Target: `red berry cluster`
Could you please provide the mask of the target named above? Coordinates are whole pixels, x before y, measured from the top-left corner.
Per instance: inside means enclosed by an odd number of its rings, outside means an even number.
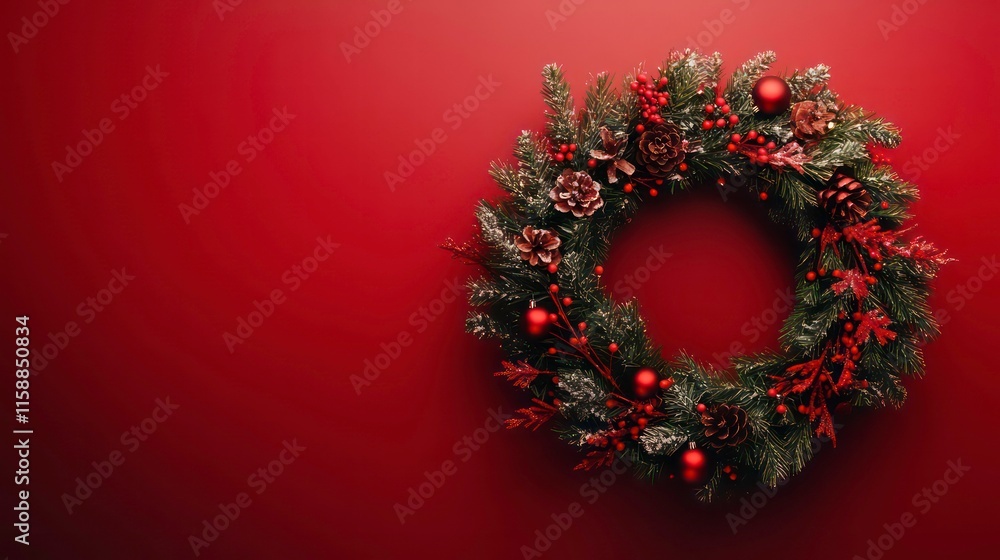
[[[714,104],[709,103],[705,107],[706,118],[703,122],[702,127],[705,131],[714,128],[734,127],[739,121],[738,115],[731,114],[731,108],[723,97],[719,96],[714,100]]]
[[[870,160],[876,165],[887,165],[891,164],[891,160],[889,157],[882,153],[877,152],[874,150],[874,146],[870,145],[867,148]]]
[[[727,145],[727,150],[731,153],[739,152],[745,155],[754,163],[764,165],[769,162],[771,152],[775,150],[777,146],[774,141],[769,141],[765,135],[761,134],[754,130],[750,130],[745,136],[735,133],[731,135],[730,141]]]
[[[641,406],[635,406],[633,412],[621,415],[617,421],[612,423],[611,429],[587,437],[586,442],[591,445],[598,447],[611,447],[620,452],[626,448],[626,440],[638,440],[643,429],[647,427],[651,418],[662,417],[663,413],[658,412],[652,402]],[[627,403],[623,403],[614,398],[609,398],[606,404],[609,408],[618,408]]]
[[[660,113],[661,108],[669,103],[669,94],[665,89],[668,82],[666,76],[654,81],[645,73],[640,73],[630,85],[630,89],[635,92],[638,98],[642,117],[652,124],[662,124],[664,120]],[[636,128],[637,133],[642,133],[645,129],[644,125],[640,124]]]
[[[577,150],[577,144],[573,143],[574,144],[561,144],[556,150],[553,146],[553,159],[558,162],[568,161],[572,161],[574,157],[574,154]]]

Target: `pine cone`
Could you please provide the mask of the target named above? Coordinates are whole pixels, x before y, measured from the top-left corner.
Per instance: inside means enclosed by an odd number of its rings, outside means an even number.
[[[854,171],[851,167],[842,166],[835,171],[825,188],[818,193],[818,205],[827,211],[834,219],[856,221],[865,216],[871,203],[871,196],[860,182],[854,178]]]
[[[567,168],[562,173],[556,180],[556,184],[549,193],[549,198],[555,202],[555,208],[561,212],[572,212],[575,217],[590,216],[598,209],[602,207],[604,203],[600,196],[601,185],[592,179],[587,172],[575,172]]]
[[[522,234],[515,236],[515,244],[520,253],[521,259],[528,261],[533,266],[540,264],[546,265],[551,264],[558,264],[561,260],[561,255],[558,248],[562,243],[555,231],[550,229],[535,229],[528,226],[523,229]]]
[[[748,437],[748,417],[746,411],[736,405],[721,404],[710,408],[702,413],[701,421],[705,428],[705,435],[709,441],[709,445],[716,448],[721,448],[727,446],[736,446],[742,443]]]
[[[792,105],[791,110],[791,118],[794,136],[803,140],[811,140],[816,139],[826,133],[829,123],[836,117],[835,113],[829,111],[824,102],[803,101]]]
[[[685,148],[680,129],[672,123],[661,123],[642,133],[639,139],[639,149],[636,156],[639,164],[645,167],[648,172],[655,177],[662,177],[668,174],[685,159]]]

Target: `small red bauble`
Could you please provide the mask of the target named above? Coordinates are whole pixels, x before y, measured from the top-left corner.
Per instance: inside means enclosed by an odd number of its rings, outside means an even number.
[[[666,390],[670,388],[674,383],[673,379],[664,379],[659,382],[659,385],[662,390]]]
[[[782,114],[789,108],[791,101],[791,91],[789,86],[782,78],[775,76],[765,76],[758,80],[755,84],[752,90],[752,97],[755,105],[761,113],[767,116],[776,116]]]
[[[636,374],[634,378],[634,390],[636,395],[641,398],[647,397],[653,394],[659,383],[659,376],[656,371],[650,368],[641,368]]]
[[[569,297],[564,297],[562,301],[562,304],[567,307],[571,305],[572,303],[572,299]]]
[[[776,389],[772,388],[771,388],[767,390],[767,396],[773,398],[777,397],[777,393]]]
[[[626,193],[630,193],[632,192],[634,187],[631,183],[626,183],[628,184],[624,185],[623,190]]]
[[[550,325],[549,314],[545,309],[538,307],[533,307],[528,310],[524,317],[525,331],[531,336],[538,337],[543,335],[547,332]]]
[[[816,272],[810,271],[806,273],[805,277],[807,281],[812,282],[816,280],[817,276]]]
[[[547,268],[548,272],[554,274],[558,271],[558,265],[554,264],[549,264]]]
[[[712,472],[712,463],[708,455],[701,449],[695,447],[691,447],[682,453],[679,460],[679,474],[681,479],[685,482],[692,485],[700,485],[706,483],[710,477]]]
[[[699,403],[696,407],[697,412],[702,413],[706,411],[707,407],[704,403]]]
[[[610,353],[615,353],[618,351],[619,347],[616,343],[611,343],[608,348]]]
[[[785,414],[787,411],[787,407],[782,404],[778,404],[775,410],[779,414]]]
[[[603,275],[604,271],[604,270],[603,266],[599,265],[597,267],[596,265],[594,271],[595,275],[599,276]]]
[[[767,201],[768,197],[768,195],[766,192],[763,192],[759,193],[759,199],[762,201]]]

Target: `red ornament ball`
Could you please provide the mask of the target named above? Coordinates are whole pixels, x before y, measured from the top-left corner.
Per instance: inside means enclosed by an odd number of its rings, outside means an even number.
[[[653,394],[659,383],[659,376],[656,371],[650,368],[641,368],[636,374],[634,378],[634,386],[635,394],[641,398],[647,397]]]
[[[550,325],[549,314],[546,310],[540,307],[535,307],[528,310],[524,318],[525,330],[530,336],[539,337],[546,334]]]
[[[689,448],[682,453],[679,460],[679,474],[681,479],[685,482],[692,485],[700,485],[706,483],[711,476],[712,470],[712,462],[708,455],[701,448]]]
[[[775,76],[765,76],[758,80],[755,84],[752,90],[752,97],[755,105],[762,114],[768,116],[776,116],[782,114],[790,107],[791,101],[791,91],[789,86],[782,78]]]

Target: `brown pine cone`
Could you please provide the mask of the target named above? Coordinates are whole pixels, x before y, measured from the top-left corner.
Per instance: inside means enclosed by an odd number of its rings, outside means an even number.
[[[528,261],[532,266],[539,265],[558,264],[561,260],[561,255],[558,248],[562,243],[555,231],[550,229],[536,229],[528,226],[523,229],[522,234],[515,236],[515,244],[520,252],[521,259]]]
[[[721,448],[725,446],[736,446],[745,441],[748,435],[748,417],[746,411],[736,405],[721,404],[705,410],[702,414],[701,421],[705,428],[705,435],[710,446],[717,448]]]
[[[555,202],[555,208],[561,212],[572,212],[575,217],[591,216],[597,209],[602,207],[604,203],[600,196],[601,185],[592,179],[587,172],[575,172],[567,168],[562,173],[556,180],[556,184],[549,193],[549,198]]]
[[[657,125],[641,134],[639,141],[639,147],[636,158],[638,163],[643,166],[653,177],[664,177],[685,159],[685,146],[680,129],[672,123],[667,122]]]
[[[794,136],[803,140],[815,140],[827,132],[829,123],[836,117],[835,113],[829,111],[824,102],[803,101],[792,105],[791,110],[791,118]]]
[[[851,167],[842,166],[835,171],[824,190],[818,192],[818,204],[830,214],[832,218],[839,220],[857,221],[865,216],[871,203],[871,196],[860,182],[854,178],[854,171]]]

